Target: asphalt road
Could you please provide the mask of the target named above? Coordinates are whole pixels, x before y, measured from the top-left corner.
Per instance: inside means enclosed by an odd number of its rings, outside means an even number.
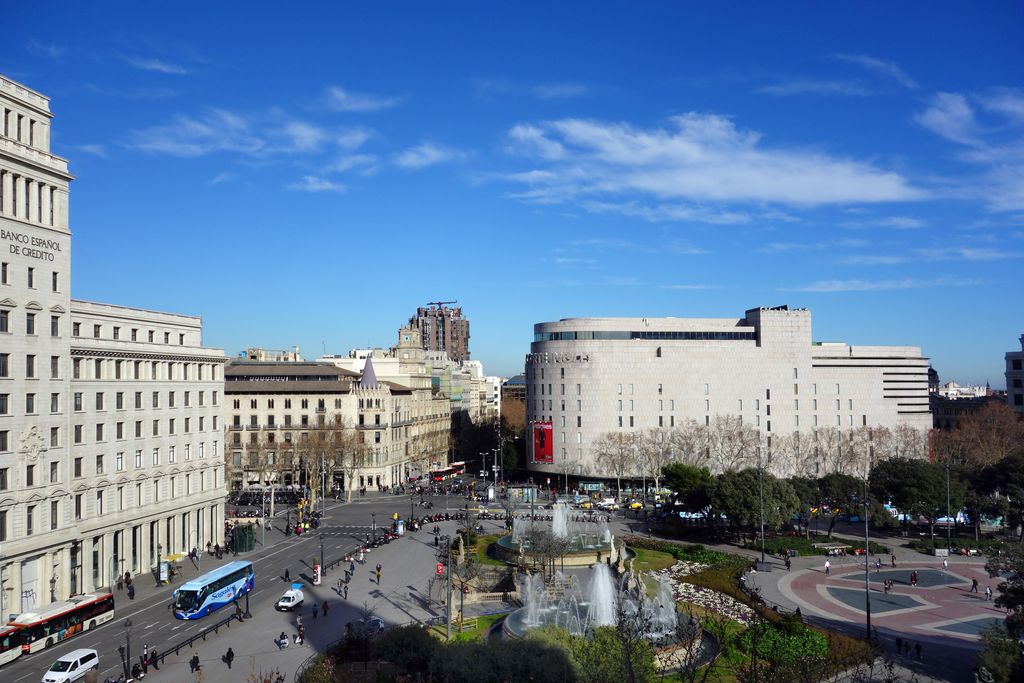
[[[235,558],[253,561],[255,572],[255,590],[248,596],[253,619],[235,623],[196,645],[202,659],[223,666],[213,648],[222,654],[230,646],[239,652],[238,642],[258,637],[272,654],[276,649],[273,640],[282,630],[293,633],[294,623],[292,615],[276,612],[273,607],[285,588],[283,574],[287,567],[292,581],[312,582],[312,563],[320,559],[320,539],[322,534],[324,558],[327,562],[352,552],[370,532],[374,521],[379,528],[390,524],[393,513],[398,512],[404,517],[409,514],[409,496],[373,496],[348,503],[328,501],[324,523],[320,529],[300,537],[284,535],[284,516],[274,520],[274,529],[266,532],[266,545],[261,547],[262,533],[256,532],[257,550],[236,557],[225,555],[221,561],[204,554],[197,569],[186,558],[184,576],[175,584],[158,587],[151,574],[136,576],[137,599],[129,601],[125,592],[115,592],[115,620],[38,653],[22,657],[0,669],[0,679],[6,683],[24,683],[41,680],[43,674],[57,657],[78,648],[95,648],[100,656],[99,681],[122,672],[118,646],[125,645],[127,632],[124,623],[131,619],[130,646],[132,658],[137,661],[145,643],[164,651],[231,613],[231,607],[226,607],[201,620],[185,621],[175,619],[169,607],[174,586]],[[373,589],[366,585],[350,594],[350,605],[344,605],[333,588],[342,570],[338,569],[325,578],[325,585],[316,591],[333,596],[338,616],[354,617],[358,610],[356,600]],[[403,538],[370,554],[376,559],[388,555],[389,564],[398,565],[404,543],[410,549],[409,538]],[[186,662],[193,652],[176,657],[183,666],[176,666],[177,676],[165,675],[166,664],[157,673],[151,669],[148,678],[191,680]],[[244,680],[250,667],[237,659],[234,665],[237,675],[229,673],[225,681]],[[434,497],[435,512],[444,510],[445,496]],[[453,510],[466,503],[461,497],[452,496],[449,501]],[[309,610],[317,596],[307,591],[305,611]],[[417,517],[426,513],[422,508],[416,508]],[[212,681],[209,670],[204,680]],[[305,656],[313,653],[307,646]],[[423,569],[429,569],[429,558]]]

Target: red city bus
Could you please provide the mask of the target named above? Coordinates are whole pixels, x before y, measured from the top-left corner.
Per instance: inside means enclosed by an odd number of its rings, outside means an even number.
[[[18,628],[0,626],[0,666],[16,659],[22,654],[21,647],[21,642],[18,636]]]
[[[112,593],[108,591],[104,593],[77,595],[66,601],[52,603],[30,612],[21,613],[6,625],[19,630],[17,635],[23,653],[34,653],[113,619],[114,601]]]

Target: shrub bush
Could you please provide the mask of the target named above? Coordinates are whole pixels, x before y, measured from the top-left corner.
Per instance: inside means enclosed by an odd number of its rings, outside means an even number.
[[[773,662],[792,663],[824,658],[828,653],[828,641],[826,636],[786,618],[778,627],[765,623],[757,624],[741,634],[739,641],[745,651],[762,659]]]
[[[795,550],[801,555],[826,555],[828,550],[821,548],[815,548],[813,544],[829,542],[825,536],[817,536],[810,539],[803,537],[782,537],[766,538],[764,547],[766,552],[780,556],[785,550]],[[870,546],[872,554],[887,554],[891,551],[887,546],[871,541]],[[840,539],[835,539],[831,542],[843,543],[851,546],[851,548],[863,548],[863,542],[851,541]],[[760,542],[748,542],[743,545],[748,549],[761,550]]]
[[[719,564],[729,559],[728,555],[715,551],[708,550],[703,546],[698,544],[688,545],[683,545],[655,539],[633,536],[625,536],[621,539],[628,546],[664,552],[671,555],[681,561],[697,562],[703,564],[714,565]]]

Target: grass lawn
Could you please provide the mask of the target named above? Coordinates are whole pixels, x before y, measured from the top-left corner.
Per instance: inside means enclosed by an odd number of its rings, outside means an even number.
[[[668,553],[640,548],[630,548],[637,554],[632,563],[632,569],[637,572],[657,571],[671,567],[676,563],[676,559]]]
[[[477,617],[477,627],[476,629],[459,632],[457,623],[452,621],[452,642],[467,641],[481,641],[490,629],[496,622],[505,617],[507,613]],[[429,632],[443,641],[446,637],[447,629],[445,625],[430,627]]]
[[[507,563],[501,560],[492,557],[488,555],[488,551],[489,547],[496,543],[501,536],[499,535],[477,536],[474,549],[474,558],[477,563],[485,565],[508,567]]]

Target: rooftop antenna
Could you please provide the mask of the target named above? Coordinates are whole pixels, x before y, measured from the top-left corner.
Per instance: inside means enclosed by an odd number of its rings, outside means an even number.
[[[447,304],[454,304],[459,302],[455,301],[431,301],[426,303],[431,306],[435,305],[439,307],[442,307]]]

